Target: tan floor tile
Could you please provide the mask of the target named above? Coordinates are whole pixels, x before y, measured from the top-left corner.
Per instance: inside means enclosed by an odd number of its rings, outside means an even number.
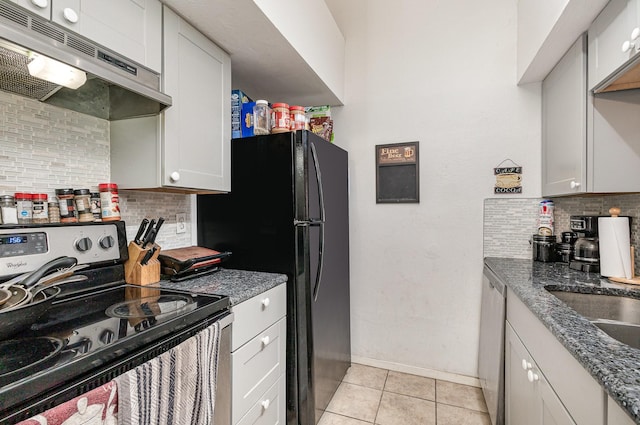
[[[482,412],[488,412],[482,392],[483,391],[479,388],[450,382],[438,380],[436,382],[436,403],[442,403],[474,410]]]
[[[430,378],[423,377],[399,372],[389,371],[384,389],[383,390],[419,398],[435,401],[435,380]]]
[[[381,425],[436,425],[435,406],[434,402],[413,397],[406,396],[384,391],[378,413],[376,417],[375,423]]]
[[[333,397],[326,410],[330,412],[369,422],[373,422],[378,408],[382,392],[381,390],[374,389],[343,382],[338,389]]]
[[[329,412],[325,412],[318,423],[318,425],[368,425],[372,422],[367,422],[356,419],[350,418],[345,416],[334,414]]]
[[[445,404],[438,403],[436,408],[437,412],[437,425],[491,425],[490,416],[486,413]]]
[[[351,365],[342,381],[345,382],[382,390],[384,386],[388,371],[386,370],[354,363]]]

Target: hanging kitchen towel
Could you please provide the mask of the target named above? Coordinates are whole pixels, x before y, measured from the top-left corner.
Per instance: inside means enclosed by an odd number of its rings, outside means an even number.
[[[213,424],[219,343],[220,325],[216,322],[198,334],[159,356],[116,378],[119,399],[118,410],[119,425],[141,425],[156,424],[160,425]]]
[[[633,275],[631,268],[630,230],[628,217],[598,217],[598,224],[599,247],[600,263],[600,272],[602,276],[631,279]]]

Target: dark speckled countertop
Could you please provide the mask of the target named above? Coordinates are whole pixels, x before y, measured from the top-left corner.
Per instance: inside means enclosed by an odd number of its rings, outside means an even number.
[[[231,304],[235,305],[286,282],[288,277],[284,274],[269,273],[227,269],[221,268],[221,269],[209,275],[187,280],[180,282],[172,282],[168,280],[162,280],[156,284],[164,288],[168,288],[196,292],[229,296]]]
[[[640,424],[640,350],[628,346],[611,338],[543,288],[551,285],[555,289],[579,292],[625,295],[640,299],[640,286],[612,283],[596,274],[571,270],[565,263],[542,263],[521,259],[485,258],[485,262],[506,285],[510,288],[567,349],[603,387],[609,395],[633,417],[636,423]]]

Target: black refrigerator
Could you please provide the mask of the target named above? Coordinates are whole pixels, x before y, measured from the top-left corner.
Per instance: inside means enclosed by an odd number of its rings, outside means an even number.
[[[315,425],[326,408],[351,363],[350,326],[348,181],[348,153],[307,130],[231,140],[231,192],[227,194],[198,195],[198,245],[222,251],[232,251],[232,256],[224,267],[247,270],[283,273],[287,275],[287,346],[286,383],[287,425]]]

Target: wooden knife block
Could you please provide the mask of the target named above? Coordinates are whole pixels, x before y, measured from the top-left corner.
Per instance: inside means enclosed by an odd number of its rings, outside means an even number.
[[[158,257],[161,248],[155,244],[148,248],[144,249],[134,242],[130,242],[128,246],[129,259],[125,263],[125,282],[130,284],[143,285],[159,282],[160,280],[160,264]],[[153,255],[145,265],[142,265],[141,262],[147,252],[155,246],[156,250]]]

